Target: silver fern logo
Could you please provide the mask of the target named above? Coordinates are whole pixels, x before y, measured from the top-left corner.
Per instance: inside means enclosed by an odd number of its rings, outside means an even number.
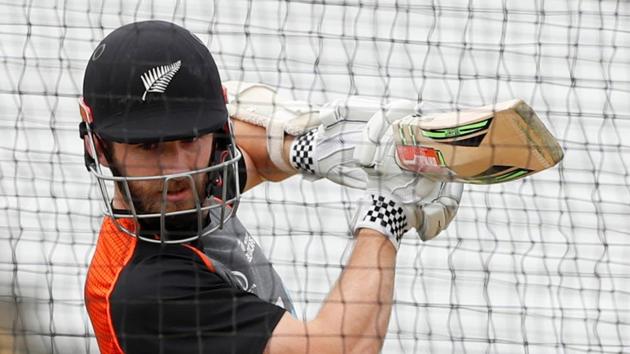
[[[142,101],[145,101],[147,93],[151,92],[158,93],[164,93],[170,82],[181,67],[181,60],[174,63],[153,68],[142,75],[141,78],[145,88],[145,91],[142,97]]]

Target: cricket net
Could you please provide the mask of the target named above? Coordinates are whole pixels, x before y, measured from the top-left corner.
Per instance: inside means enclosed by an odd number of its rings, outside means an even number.
[[[89,0],[0,1],[0,296],[0,353],[38,353],[99,352],[83,302],[83,283],[100,222],[102,208],[96,185],[83,166],[77,103],[86,62],[98,42],[117,26],[137,20],[158,19],[174,21],[195,33],[210,47],[224,79],[267,83],[288,96],[318,104],[355,94],[385,101],[396,98],[421,99],[426,113],[490,104],[517,97],[527,100],[562,144],[566,159],[556,168],[522,180],[491,186],[467,186],[456,221],[438,238],[424,244],[410,237],[404,241],[398,256],[395,302],[384,353],[450,352],[535,353],[601,352],[618,354],[630,346],[630,98],[630,5],[622,0],[500,1],[430,0],[223,1]],[[312,318],[342,268],[350,246],[348,224],[359,193],[322,181],[312,183],[297,177],[279,184],[266,184],[245,195],[239,215],[284,279],[302,318]]]

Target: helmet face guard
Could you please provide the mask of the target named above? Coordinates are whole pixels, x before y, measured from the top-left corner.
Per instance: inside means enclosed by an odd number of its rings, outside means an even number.
[[[88,139],[88,148],[85,152],[86,167],[96,179],[105,208],[104,213],[113,219],[115,224],[118,229],[130,235],[149,242],[158,243],[182,243],[191,241],[210,234],[218,229],[222,229],[225,223],[236,213],[240,200],[239,161],[242,159],[242,154],[236,147],[232,132],[231,122],[228,121],[221,133],[226,135],[214,140],[213,149],[208,167],[175,174],[147,176],[111,176],[103,171],[103,166],[93,157],[97,156],[95,136],[90,124],[81,124],[81,136]],[[135,204],[129,183],[136,181],[162,181],[162,186],[160,207],[160,212],[140,213]],[[183,179],[189,180],[195,204],[193,208],[166,212],[169,181]],[[193,218],[196,223],[195,227],[187,226],[189,234],[185,236],[170,237],[170,233],[167,227],[167,218],[182,218],[190,222]],[[108,182],[116,185],[126,202],[129,210],[121,211],[114,209],[111,203],[112,198],[107,187]],[[159,217],[159,230],[151,230],[160,236],[143,234],[141,228],[143,222],[150,221],[155,222]],[[196,174],[208,176],[204,192],[199,193],[194,178]],[[131,219],[136,227],[132,230],[124,226],[123,219]],[[210,213],[219,215],[217,222],[212,225],[208,223]],[[200,193],[205,197],[199,198]]]

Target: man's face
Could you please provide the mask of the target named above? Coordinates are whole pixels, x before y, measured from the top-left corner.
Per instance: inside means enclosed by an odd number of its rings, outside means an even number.
[[[207,134],[193,140],[182,140],[170,142],[147,144],[127,144],[113,143],[112,156],[113,167],[124,177],[155,176],[173,174],[206,168],[209,162],[213,144],[213,134]],[[164,179],[128,181],[129,187],[136,212],[140,214],[161,212],[163,199]],[[190,178],[185,177],[168,180],[165,212],[170,212],[195,208],[195,200]],[[204,202],[207,173],[192,174],[200,203]],[[124,190],[121,190],[122,195],[126,195]]]

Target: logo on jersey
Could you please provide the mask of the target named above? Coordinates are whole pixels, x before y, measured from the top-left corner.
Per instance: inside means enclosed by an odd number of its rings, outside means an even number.
[[[171,64],[156,67],[142,74],[141,79],[145,87],[145,91],[142,97],[142,101],[145,101],[147,93],[151,92],[156,93],[164,93],[173,78],[181,67],[181,59],[176,62]]]
[[[252,293],[255,293],[256,285],[255,283],[250,284],[247,276],[241,272],[239,271],[233,270],[229,272],[231,272],[239,286],[242,290]]]
[[[250,235],[246,235],[244,241],[239,240],[239,243],[242,250],[244,252],[248,262],[251,263],[253,258],[253,252],[254,254],[256,244],[254,239]]]

